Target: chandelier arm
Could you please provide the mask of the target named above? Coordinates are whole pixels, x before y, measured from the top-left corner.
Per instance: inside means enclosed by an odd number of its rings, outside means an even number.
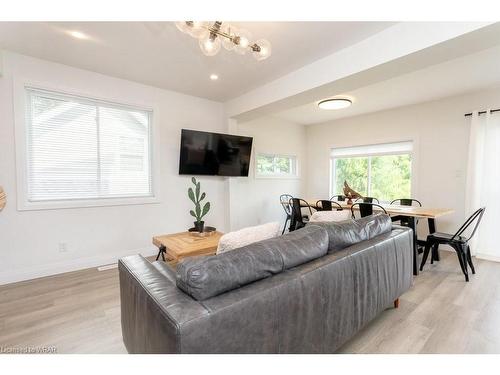
[[[229,40],[233,43],[237,45],[239,44],[240,36],[235,34],[236,35],[231,35],[223,31],[222,30],[222,21],[215,21],[212,25],[208,26],[201,26],[205,29],[209,31],[210,35],[210,39],[214,40],[218,36],[225,38]],[[257,53],[261,52],[261,46],[254,42],[249,44],[246,48],[250,49],[252,51]],[[194,21],[185,21],[188,26],[193,26]]]

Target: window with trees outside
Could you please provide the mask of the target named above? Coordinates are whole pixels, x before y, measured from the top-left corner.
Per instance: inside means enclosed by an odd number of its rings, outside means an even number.
[[[411,141],[394,143],[331,149],[331,166],[332,188],[331,195],[342,194],[345,180],[355,190],[364,196],[376,197],[382,202],[389,202],[395,199],[411,197],[411,188],[412,156],[413,144]]]
[[[293,177],[297,176],[297,160],[296,156],[286,155],[268,154],[258,153],[256,157],[256,175],[262,177]]]

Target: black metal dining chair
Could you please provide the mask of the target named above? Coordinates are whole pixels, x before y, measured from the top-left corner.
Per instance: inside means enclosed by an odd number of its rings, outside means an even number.
[[[401,199],[396,199],[390,202],[391,206],[393,204],[399,204],[397,203],[398,201],[400,205],[411,206],[413,206],[415,202],[417,206],[422,207],[422,204],[419,200],[410,198],[399,198]]]
[[[335,195],[330,198],[330,201],[345,201],[346,197],[345,195]]]
[[[378,199],[374,197],[362,197],[364,198],[359,198],[355,200],[355,204],[357,202],[370,203],[374,203],[378,204],[380,203]]]
[[[330,200],[318,200],[315,205],[315,206],[318,211],[332,211],[335,207],[335,210],[340,211],[344,210],[343,209],[341,205],[338,202]]]
[[[351,207],[351,215],[354,220],[355,218],[355,209],[357,205],[359,208],[360,216],[363,217],[369,216],[373,214],[373,208],[375,207],[379,208],[381,212],[387,214],[387,211],[380,205],[376,203],[374,203],[356,202],[358,203],[354,203]]]
[[[282,234],[284,234],[288,222],[291,221],[292,217],[292,208],[290,204],[290,200],[294,197],[292,195],[288,194],[283,194],[281,195],[280,196],[280,203],[282,206],[284,210],[286,215],[286,219],[283,227]]]
[[[472,262],[470,247],[468,243],[476,232],[480,223],[486,207],[482,207],[474,212],[457,231],[454,235],[444,233],[436,232],[428,235],[420,267],[420,271],[422,271],[425,264],[431,248],[435,251],[440,244],[445,244],[451,246],[456,252],[462,271],[464,274],[466,282],[469,281],[468,271],[467,269],[469,265],[473,274],[475,274],[475,269]],[[475,222],[474,226],[469,237],[463,236],[464,232]],[[431,256],[431,264],[434,262]]]
[[[290,231],[293,231],[302,228],[306,225],[309,220],[309,215],[302,215],[302,208],[307,208],[311,216],[312,214],[312,208],[306,200],[298,198],[293,198],[289,201],[291,202],[292,212]]]

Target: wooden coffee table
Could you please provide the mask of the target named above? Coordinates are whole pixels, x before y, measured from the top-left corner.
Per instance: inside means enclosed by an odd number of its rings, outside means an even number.
[[[209,255],[214,255],[216,251],[220,239],[223,233],[216,231],[215,233],[209,236],[201,237],[196,236],[188,232],[184,232],[166,235],[157,236],[153,237],[153,244],[159,248],[159,251],[156,260],[161,256],[163,260],[174,266],[182,259],[190,256]]]

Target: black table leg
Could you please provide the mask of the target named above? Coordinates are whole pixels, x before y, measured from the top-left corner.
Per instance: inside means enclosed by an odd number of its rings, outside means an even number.
[[[165,257],[166,247],[162,245],[159,247],[159,251],[158,254],[156,258],[156,261],[158,261],[158,260],[161,254],[161,256],[163,261],[165,261]]]
[[[428,222],[429,234],[435,233],[436,232],[435,223],[435,219],[433,218],[428,218]],[[436,248],[432,247],[431,259],[434,261],[438,261],[440,260],[439,251],[437,247]]]
[[[408,217],[408,222],[409,226],[413,231],[413,273],[414,275],[418,275],[419,271],[418,262],[418,249],[417,236],[416,219],[413,217]]]

